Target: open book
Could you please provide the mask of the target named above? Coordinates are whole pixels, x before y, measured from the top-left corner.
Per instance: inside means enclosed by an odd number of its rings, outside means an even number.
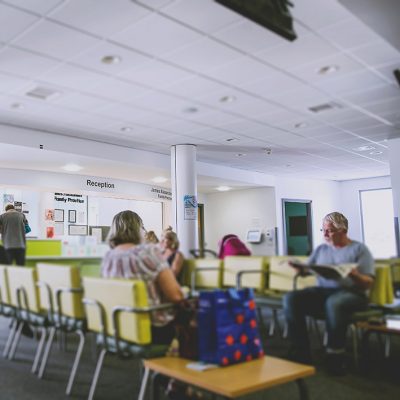
[[[291,265],[296,268],[298,268],[303,271],[310,271],[326,279],[338,280],[346,277],[351,271],[353,269],[357,267],[357,263],[353,263],[333,265],[319,265],[311,264],[311,265],[298,262],[294,261],[291,261]]]

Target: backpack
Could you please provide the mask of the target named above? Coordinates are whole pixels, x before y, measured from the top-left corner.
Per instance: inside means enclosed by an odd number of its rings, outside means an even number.
[[[220,248],[219,249],[219,258],[223,260],[226,256],[243,255],[251,255],[250,250],[246,246],[239,238],[238,236],[233,234],[225,235],[221,240],[219,244]]]

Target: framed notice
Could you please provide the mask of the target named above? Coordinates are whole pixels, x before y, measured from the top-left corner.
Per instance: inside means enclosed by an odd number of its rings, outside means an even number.
[[[71,235],[87,235],[87,225],[68,225],[68,234]]]
[[[54,226],[55,230],[55,234],[56,236],[60,236],[64,235],[64,222],[55,222]]]
[[[62,209],[54,209],[54,221],[57,222],[64,222],[64,210]]]
[[[68,210],[68,222],[71,223],[76,223],[76,210]]]

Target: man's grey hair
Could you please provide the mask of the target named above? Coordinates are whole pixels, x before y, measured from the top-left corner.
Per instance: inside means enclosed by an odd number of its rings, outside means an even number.
[[[333,212],[328,214],[323,218],[323,222],[327,223],[331,223],[336,229],[340,229],[346,231],[347,233],[348,229],[348,221],[346,217],[342,214],[338,212]]]

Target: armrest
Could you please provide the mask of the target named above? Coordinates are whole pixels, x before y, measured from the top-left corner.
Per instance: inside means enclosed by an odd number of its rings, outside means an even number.
[[[236,277],[236,289],[238,289],[238,291],[241,287],[241,284],[242,276],[246,274],[264,274],[266,277],[269,273],[269,271],[267,271],[259,269],[255,270],[254,268],[253,270],[249,269],[250,270],[242,270],[237,272]]]
[[[107,337],[106,328],[106,312],[104,308],[100,302],[94,299],[88,298],[84,298],[83,297],[82,302],[85,306],[92,306],[96,308],[98,312],[100,321],[101,328],[101,332],[103,343],[104,348],[108,349],[108,346],[106,338]]]
[[[297,288],[297,283],[299,278],[304,278],[313,275],[312,273],[307,271],[302,271],[304,272],[300,272],[296,273],[293,279],[293,290],[296,290]]]
[[[62,305],[61,298],[63,293],[67,293],[76,294],[83,293],[83,288],[77,288],[63,287],[59,287],[55,289],[56,302],[57,308],[57,314],[59,321],[60,324],[62,324],[62,319],[61,317],[63,313],[62,310]]]

